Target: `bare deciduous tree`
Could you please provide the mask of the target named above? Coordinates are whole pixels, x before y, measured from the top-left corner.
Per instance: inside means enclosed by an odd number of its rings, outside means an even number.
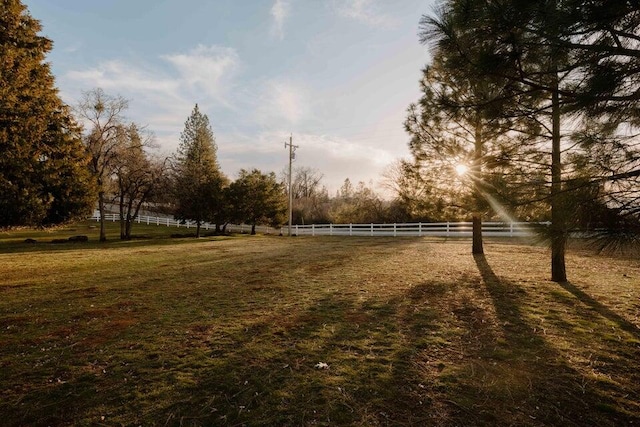
[[[154,194],[165,178],[166,162],[162,159],[154,159],[145,150],[153,147],[153,135],[131,122],[128,127],[124,128],[122,134],[122,148],[119,155],[116,159],[114,171],[117,203],[119,207],[120,227],[120,239],[125,240],[131,239],[132,224],[138,216],[141,208]]]
[[[98,88],[84,93],[76,108],[76,112],[84,123],[89,129],[84,138],[85,147],[90,157],[90,169],[95,177],[98,187],[98,207],[100,214],[100,242],[106,241],[105,218],[106,191],[114,169],[119,150],[122,145],[123,118],[122,114],[128,107],[128,101],[120,96],[108,96],[102,89]]]

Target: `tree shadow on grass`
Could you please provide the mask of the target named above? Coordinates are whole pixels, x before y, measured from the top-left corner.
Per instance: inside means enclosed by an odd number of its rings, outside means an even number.
[[[619,406],[612,396],[611,384],[603,385],[595,383],[573,367],[567,359],[544,334],[534,330],[527,320],[524,309],[525,301],[532,297],[516,283],[505,281],[495,274],[484,255],[475,255],[474,259],[493,303],[502,334],[494,348],[476,353],[485,361],[478,364],[485,365],[489,362],[494,368],[485,368],[488,374],[478,383],[470,388],[472,395],[485,396],[484,402],[491,402],[489,418],[480,418],[481,423],[492,422],[502,424],[509,420],[501,418],[500,406],[509,408],[501,414],[509,413],[510,420],[517,419],[519,424],[572,425],[629,425],[640,420],[639,414],[630,413]],[[599,307],[599,311],[623,324],[624,320],[592,299],[591,303]],[[476,397],[470,400],[476,403],[478,409],[482,408]],[[573,287],[577,294],[588,297]],[[618,394],[624,394],[625,390],[615,390]]]
[[[38,238],[36,243],[26,243],[21,240],[4,241],[0,238],[0,254],[18,254],[22,253],[39,254],[45,253],[81,250],[85,251],[98,250],[118,250],[128,248],[136,248],[157,247],[192,244],[201,244],[219,241],[239,239],[276,239],[283,240],[287,237],[274,235],[265,235],[251,236],[247,234],[230,234],[226,235],[204,236],[197,239],[193,237],[182,237],[174,238],[167,235],[149,236],[139,235],[130,240],[121,240],[116,237],[111,237],[105,242],[99,242],[96,236],[90,236],[88,242],[71,242],[51,243],[55,237]],[[366,239],[369,247],[382,246],[386,247],[393,246],[403,246],[416,241],[418,237],[364,237],[324,236],[312,237],[298,237],[294,241],[301,241],[306,238],[316,240],[322,243],[331,243],[342,240],[350,240],[354,241]],[[66,239],[70,236],[64,235],[62,239]]]
[[[626,332],[635,337],[635,339],[640,340],[640,328],[603,304],[599,302],[570,282],[558,283],[564,289],[571,294],[585,305],[592,311],[614,323],[621,329]]]
[[[291,315],[284,314],[258,323],[251,327],[255,335],[236,356],[240,364],[226,367],[227,372],[234,372],[230,382],[228,376],[224,384],[220,382],[220,372],[214,373],[206,382],[205,388],[217,388],[224,417],[217,420],[233,425],[419,425],[413,412],[413,402],[407,397],[411,375],[406,376],[409,363],[407,349],[402,346],[396,321],[398,300],[358,303],[354,297],[331,293],[316,301],[304,311]],[[398,371],[403,371],[402,382],[398,383]]]
[[[204,371],[197,389],[185,390],[180,396],[190,396],[188,402],[177,402],[171,407],[158,409],[158,419],[171,415],[174,421],[234,425],[385,425],[393,426],[454,425],[623,425],[636,418],[619,413],[609,398],[597,390],[580,387],[584,380],[543,337],[532,332],[521,307],[525,293],[515,285],[498,279],[484,259],[477,259],[483,282],[476,282],[476,292],[486,288],[496,319],[493,323],[486,302],[458,296],[467,284],[444,282],[425,283],[393,297],[360,299],[358,295],[331,292],[316,300],[305,309],[259,320],[247,328],[233,332],[233,346],[215,350],[220,363]],[[194,418],[193,407],[206,411]],[[192,398],[200,395],[209,396],[209,402]],[[316,365],[321,362],[327,363],[327,370]]]
[[[12,242],[0,242],[0,254],[35,254],[81,250],[84,251],[105,250],[109,251],[127,248],[140,248],[205,243],[220,240],[233,239],[235,236],[226,236],[204,237],[199,239],[191,238],[149,237],[140,236],[130,240],[121,240],[113,238],[101,243],[95,239],[91,239],[87,242],[72,242],[52,243],[50,238],[41,240],[36,243]]]
[[[335,290],[302,289],[305,303],[291,301],[284,307],[259,311],[273,296],[282,296],[276,274],[271,281],[245,282],[247,294],[236,294],[236,300],[252,299],[252,304],[233,305],[233,309],[257,309],[254,316],[239,315],[230,309],[219,313],[215,319],[203,317],[157,330],[161,336],[150,342],[122,342],[113,353],[105,374],[75,376],[21,402],[4,405],[15,424],[99,423],[103,412],[112,424],[216,425],[280,425],[285,426],[328,425],[389,426],[530,425],[628,425],[640,421],[638,414],[622,413],[603,386],[589,383],[542,333],[534,331],[527,318],[528,289],[498,277],[484,257],[475,257],[479,274],[463,274],[447,280],[432,280],[400,290],[376,285],[370,289],[355,282]],[[299,274],[306,280],[321,278],[339,273],[349,259],[349,246],[321,266]],[[212,301],[202,299],[199,308],[210,313]],[[55,405],[40,410],[47,401]],[[103,399],[95,390],[106,391]],[[33,408],[25,416],[24,407]],[[314,253],[303,255],[312,260]]]
[[[403,338],[402,325],[398,323],[405,300],[401,294],[384,301],[373,299],[362,301],[353,295],[330,292],[319,298],[302,310],[276,313],[267,319],[261,318],[243,327],[231,328],[225,331],[202,331],[204,336],[215,333],[202,341],[193,340],[191,349],[181,349],[185,354],[200,354],[200,361],[179,367],[179,360],[166,360],[163,365],[168,377],[179,375],[196,380],[192,382],[176,382],[172,384],[173,397],[157,395],[158,404],[152,408],[148,399],[138,399],[111,416],[111,420],[118,422],[129,413],[145,413],[144,417],[130,421],[141,424],[153,418],[160,424],[175,425],[192,425],[303,426],[307,425],[420,426],[429,424],[429,403],[416,400],[414,390],[419,389],[420,380],[413,364],[414,349]],[[415,327],[421,330],[430,325],[430,313]]]

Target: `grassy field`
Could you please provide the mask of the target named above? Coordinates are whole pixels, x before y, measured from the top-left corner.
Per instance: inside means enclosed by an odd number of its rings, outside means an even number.
[[[548,254],[545,248],[501,241],[488,241],[485,258],[470,256],[470,242],[419,238],[287,238],[275,236],[243,236],[194,239],[138,239],[128,242],[96,243],[97,230],[84,224],[50,233],[24,231],[0,234],[0,406],[1,425],[291,425],[419,426],[520,425],[605,426],[640,425],[640,260],[630,257],[607,257],[574,248],[568,255],[569,284],[548,282]],[[89,243],[49,244],[49,240],[79,234],[89,235]],[[133,232],[157,238],[176,229],[138,227]],[[35,244],[21,243],[27,236],[39,241]]]

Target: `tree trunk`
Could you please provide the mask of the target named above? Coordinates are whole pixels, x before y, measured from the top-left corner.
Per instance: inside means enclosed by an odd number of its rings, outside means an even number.
[[[251,233],[249,234],[254,235],[256,234],[256,224],[254,224],[256,223],[252,224]]]
[[[196,221],[196,238],[198,238],[200,237],[200,233],[201,223],[198,219],[198,221]]]
[[[560,101],[558,91],[557,75],[554,83],[555,89],[552,94],[552,164],[551,168],[552,174],[551,197],[551,271],[552,281],[559,282],[567,282],[565,259],[565,251],[567,238],[566,225],[566,215],[562,201],[561,162],[560,107]]]
[[[132,226],[134,219],[129,216],[128,216],[126,221],[125,238],[127,240],[131,240],[131,234]]]
[[[484,254],[483,247],[482,222],[481,215],[478,213],[474,213],[472,218],[473,224],[472,252],[472,254]]]
[[[108,239],[106,238],[105,221],[105,215],[104,192],[99,190],[98,196],[98,200],[100,216],[100,232],[99,241],[104,242]]]
[[[474,148],[474,157],[471,177],[474,186],[475,208],[472,218],[473,223],[472,234],[472,254],[483,254],[482,218],[480,210],[483,196],[482,193],[482,149],[483,145],[481,116],[478,110],[475,129]]]
[[[144,197],[136,203],[135,208],[134,207],[134,202],[130,199],[128,206],[128,220],[127,225],[126,236],[127,240],[131,240],[132,236],[132,226],[134,222],[139,215],[139,212],[144,201]],[[130,213],[133,212],[133,215]]]
[[[127,219],[125,213],[125,206],[124,197],[121,193],[121,195],[119,199],[119,211],[120,239],[125,241],[126,237]]]

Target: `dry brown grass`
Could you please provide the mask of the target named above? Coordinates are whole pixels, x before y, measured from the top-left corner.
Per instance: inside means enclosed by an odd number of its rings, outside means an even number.
[[[640,425],[640,261],[596,255],[574,249],[568,256],[569,284],[548,282],[548,256],[545,248],[506,242],[488,242],[485,257],[471,257],[468,242],[433,239],[242,237],[77,247],[51,250],[43,246],[15,246],[0,256],[3,273],[0,284],[0,410],[7,425],[105,424],[238,425]],[[329,364],[329,369],[315,368],[320,361]]]

